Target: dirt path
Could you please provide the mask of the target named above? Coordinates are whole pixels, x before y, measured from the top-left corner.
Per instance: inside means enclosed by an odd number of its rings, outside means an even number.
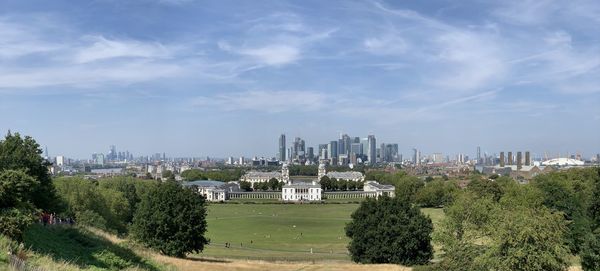
[[[316,271],[320,270],[343,271],[358,271],[362,270],[375,271],[385,271],[389,270],[400,271],[408,271],[412,269],[395,265],[364,265],[342,262],[317,262],[313,263],[309,262],[270,262],[251,260],[230,260],[193,258],[187,259],[180,259],[159,255],[155,255],[155,260],[167,264],[175,266],[178,270],[185,271],[199,270],[222,271],[228,270],[247,271],[272,270],[285,271]]]

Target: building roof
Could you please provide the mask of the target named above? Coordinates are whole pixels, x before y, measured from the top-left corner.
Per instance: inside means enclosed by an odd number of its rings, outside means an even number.
[[[328,178],[345,179],[358,179],[363,178],[363,174],[361,172],[353,171],[348,171],[344,172],[330,172],[326,173],[326,176],[330,177]]]
[[[221,187],[227,184],[224,182],[213,180],[194,180],[196,181],[183,182],[183,184],[182,185],[187,187],[191,186],[206,187]]]
[[[383,190],[395,190],[395,187],[392,185],[379,184],[378,182],[374,181],[369,181],[365,184],[375,187],[376,189]]]
[[[285,188],[321,188],[321,186],[317,184],[313,185],[312,183],[295,183],[293,184],[287,184],[282,187]]]
[[[243,175],[245,176],[242,177],[249,178],[277,178],[282,176],[282,173],[280,172],[274,171],[276,172],[268,172],[254,171],[250,171]]]
[[[548,165],[567,166],[580,166],[584,165],[584,162],[579,160],[568,158],[554,158],[556,159],[552,159],[542,162],[542,165],[546,166]]]

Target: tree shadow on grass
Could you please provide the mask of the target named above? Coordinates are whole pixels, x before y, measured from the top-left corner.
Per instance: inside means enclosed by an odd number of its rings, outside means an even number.
[[[120,270],[128,268],[137,267],[147,270],[154,271],[159,271],[158,268],[150,264],[143,258],[137,255],[130,249],[114,244],[102,237],[83,229],[69,226],[44,226],[36,224],[28,229],[24,236],[24,242],[31,250],[51,256],[53,259],[65,261],[77,265],[82,268],[93,267],[111,270]]]
[[[231,263],[231,261],[222,259],[215,259],[199,257],[189,257],[189,256],[183,259],[187,260],[200,262],[217,263]]]

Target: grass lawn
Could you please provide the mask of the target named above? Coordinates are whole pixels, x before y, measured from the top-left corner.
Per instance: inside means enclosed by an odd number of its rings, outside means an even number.
[[[344,227],[350,220],[350,215],[357,208],[359,204],[210,204],[208,208],[208,230],[207,235],[211,240],[211,244],[198,256],[205,257],[300,261],[321,260],[336,260],[349,261],[346,246],[350,240],[345,236]],[[424,209],[424,213],[430,215],[435,224],[439,221],[443,215],[442,209]],[[231,243],[230,248],[225,248],[225,242]]]
[[[169,269],[137,254],[125,244],[116,244],[105,238],[83,228],[67,226],[43,226],[38,224],[34,224],[25,232],[24,239],[24,244],[30,251],[34,252],[28,260],[31,264],[48,268],[47,270],[77,270],[82,269],[105,270],[125,270],[129,269],[158,271]]]

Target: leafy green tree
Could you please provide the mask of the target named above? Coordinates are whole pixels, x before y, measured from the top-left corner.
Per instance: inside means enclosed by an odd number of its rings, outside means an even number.
[[[597,234],[591,234],[591,233],[586,236],[586,240],[583,246],[580,256],[582,269],[585,271],[596,271],[600,270],[600,242],[599,238]]]
[[[331,190],[331,180],[328,176],[324,175],[326,176],[322,176],[320,180],[321,188],[324,190]]]
[[[162,172],[162,178],[169,179],[173,178],[173,180],[175,176],[174,173],[170,170],[164,170],[166,171]]]
[[[244,181],[240,181],[240,189],[244,191],[252,191],[252,184],[250,182]]]
[[[268,182],[268,186],[270,189],[274,191],[278,190],[279,184],[279,183],[278,179],[274,178],[271,178]]]
[[[497,182],[484,179],[478,177],[474,177],[472,181],[467,185],[467,189],[473,192],[481,197],[490,196],[497,201],[502,197],[503,192],[500,185]]]
[[[343,191],[349,190],[348,189],[347,184],[347,180],[343,179],[339,179],[337,182],[337,189]]]
[[[39,209],[56,211],[60,205],[57,199],[48,170],[49,163],[42,158],[42,151],[38,143],[32,138],[28,136],[21,137],[19,133],[11,134],[10,132],[5,136],[4,140],[0,140],[0,172],[6,170],[20,170],[24,172],[35,179],[39,184],[32,187],[31,196],[32,203]]]
[[[181,177],[186,181],[203,180],[209,179],[204,175],[204,172],[198,169],[188,169],[190,170],[186,170],[181,173]]]
[[[452,205],[445,210],[446,215],[434,237],[442,246],[443,258],[436,266],[438,270],[565,270],[568,265],[570,255],[568,248],[565,243],[566,225],[564,218],[560,213],[554,213],[542,205],[529,203],[522,205],[535,194],[528,188],[521,192],[515,191],[505,194],[500,201],[496,201],[491,194],[483,197],[472,191],[468,191],[458,194]]]
[[[32,177],[28,175],[22,170],[5,170],[0,172],[0,208],[21,207],[33,208],[32,202],[34,201],[33,192],[40,183]]]
[[[346,235],[352,239],[348,247],[353,261],[363,263],[392,263],[410,265],[427,263],[433,257],[433,249],[430,241],[433,228],[431,220],[422,214],[419,209],[407,201],[397,198],[391,198],[383,196],[378,199],[369,198],[362,202],[360,206],[352,215],[352,221],[345,227]]]
[[[416,195],[419,190],[424,187],[425,183],[417,177],[404,175],[404,176],[392,179],[392,183],[396,188],[396,197],[402,198],[406,199],[410,201],[414,201]]]
[[[455,192],[459,190],[458,185],[454,182],[445,182],[440,180],[436,180],[428,183],[416,193],[415,198],[415,203],[419,204],[422,207],[436,207],[443,206],[450,203],[452,201],[452,197]]]
[[[176,183],[168,182],[157,186],[144,196],[135,215],[131,231],[134,238],[146,246],[157,250],[166,255],[182,257],[191,252],[200,252],[204,249],[204,245],[210,243],[204,236],[206,229],[206,210],[204,198],[189,189],[185,189]]]

